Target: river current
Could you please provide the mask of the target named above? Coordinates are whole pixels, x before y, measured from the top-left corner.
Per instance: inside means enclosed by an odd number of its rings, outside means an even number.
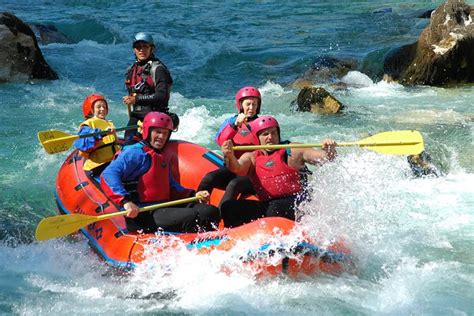
[[[289,84],[310,68],[315,58],[322,56],[362,59],[372,52],[414,42],[429,20],[416,18],[417,14],[440,5],[441,1],[201,1],[152,1],[141,4],[134,1],[20,1],[2,0],[0,11],[9,11],[28,23],[53,24],[73,42],[40,45],[45,58],[61,77],[58,81],[0,84],[0,314],[41,315],[139,314],[266,315],[281,313],[292,315],[472,315],[474,311],[474,133],[473,86],[442,88],[424,86],[408,87],[381,81],[356,70],[343,79],[350,88],[336,91],[327,83],[322,85],[347,106],[340,115],[325,115],[293,112],[290,104],[299,93]],[[259,281],[245,275],[219,273],[212,263],[220,259],[181,254],[180,261],[164,272],[150,261],[129,275],[121,275],[107,266],[94,254],[81,236],[34,242],[34,230],[40,219],[57,213],[53,192],[57,170],[68,154],[46,155],[36,137],[37,131],[53,129],[74,133],[82,119],[81,104],[86,95],[97,91],[106,95],[110,105],[110,117],[118,127],[127,123],[127,111],[120,99],[125,93],[123,77],[126,68],[133,60],[130,41],[135,32],[152,31],[157,43],[157,55],[169,68],[175,81],[171,97],[171,110],[181,116],[180,130],[172,137],[194,142],[220,152],[212,140],[220,123],[235,112],[234,93],[243,86],[254,85],[263,93],[263,112],[276,116],[280,123],[283,137],[300,142],[318,142],[327,137],[343,142],[355,141],[382,131],[413,129],[422,133],[426,148],[439,172],[439,176],[414,177],[405,156],[383,155],[357,148],[340,148],[336,162],[312,170],[313,201],[304,206],[302,225],[328,239],[343,235],[349,241],[357,262],[355,274],[325,275],[296,280],[283,277]]]

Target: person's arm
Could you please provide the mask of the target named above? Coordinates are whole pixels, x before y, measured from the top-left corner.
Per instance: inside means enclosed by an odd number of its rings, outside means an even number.
[[[222,146],[223,142],[227,140],[232,140],[237,133],[238,132],[238,128],[243,124],[247,124],[247,117],[242,113],[238,114],[240,115],[234,116],[226,120],[220,127],[215,137],[215,139],[216,143],[220,146]]]
[[[233,150],[233,146],[232,141],[228,140],[223,143],[222,148],[223,153],[226,167],[232,172],[240,176],[248,176],[250,169],[252,165],[252,160],[253,152],[249,152],[245,153],[238,159],[236,158]]]
[[[97,136],[92,136],[88,137],[80,138],[74,141],[74,147],[81,151],[86,152],[90,152],[94,150],[98,141],[103,138],[102,137],[101,135],[95,135]],[[92,133],[101,132],[102,130],[98,128],[93,129],[86,125],[82,125],[79,130],[78,135],[82,135]]]
[[[123,205],[130,200],[130,194],[125,188],[123,183],[126,182],[135,180],[149,169],[151,164],[151,159],[139,148],[131,148],[119,154],[106,168],[102,173],[100,179],[101,187],[106,195],[114,202],[120,205]]]
[[[168,112],[168,103],[170,96],[170,90],[172,83],[172,79],[170,74],[166,68],[162,66],[157,66],[155,73],[155,90],[153,94],[145,95],[140,95],[136,96],[135,104],[140,105],[147,105],[154,106],[158,105],[163,112]]]
[[[336,145],[337,145],[335,141],[331,139],[325,139],[322,143],[322,149],[305,148],[303,149],[294,149],[296,151],[300,150],[303,162],[309,163],[314,165],[317,164],[323,164],[329,161],[333,161],[337,154],[336,149]],[[293,154],[293,149],[292,151]]]
[[[235,125],[236,117],[236,115],[225,120],[221,125],[215,137],[215,142],[221,147],[223,143],[228,140],[232,140],[235,135],[236,135],[237,131],[237,126]]]

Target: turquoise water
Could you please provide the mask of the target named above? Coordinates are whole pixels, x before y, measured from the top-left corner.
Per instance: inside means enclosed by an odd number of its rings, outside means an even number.
[[[414,42],[428,21],[414,18],[417,12],[437,7],[441,1],[390,1],[246,2],[159,2],[140,5],[132,1],[4,1],[0,5],[0,11],[10,11],[28,23],[52,23],[76,43],[45,45],[41,47],[46,59],[59,74],[61,80],[50,82],[11,83],[0,85],[0,254],[0,314],[44,315],[81,314],[268,314],[281,313],[304,315],[327,314],[378,315],[382,314],[469,315],[473,313],[474,158],[474,87],[468,86],[455,88],[407,87],[370,80],[363,73],[355,72],[343,79],[349,84],[349,90],[331,92],[346,105],[345,113],[335,116],[291,112],[290,103],[299,93],[288,85],[303,73],[317,56],[351,57],[360,59],[373,51]],[[42,242],[34,242],[34,230],[40,219],[57,213],[53,193],[57,170],[67,154],[46,155],[36,139],[36,131],[54,129],[74,133],[82,118],[80,105],[87,94],[98,91],[110,98],[111,116],[117,126],[126,125],[126,110],[120,100],[124,94],[123,73],[133,59],[129,41],[134,33],[143,30],[152,31],[158,44],[158,55],[169,67],[175,80],[170,108],[181,116],[181,130],[173,137],[191,141],[218,150],[212,139],[219,124],[234,111],[233,94],[243,85],[256,85],[263,93],[263,111],[275,115],[281,123],[284,137],[303,142],[318,142],[327,136],[341,141],[354,141],[382,131],[413,129],[422,132],[427,152],[444,175],[440,177],[414,178],[404,157],[382,155],[352,148],[341,148],[336,162],[314,170],[313,187],[314,201],[304,207],[303,225],[326,241],[342,235],[350,242],[357,261],[357,272],[336,277],[324,275],[295,281],[284,278],[258,281],[244,274],[228,276],[218,272],[217,263],[227,259],[218,254],[204,258],[183,253],[163,265],[162,258],[153,258],[130,276],[118,275],[99,260],[80,236]],[[379,8],[392,8],[392,13],[372,14]]]

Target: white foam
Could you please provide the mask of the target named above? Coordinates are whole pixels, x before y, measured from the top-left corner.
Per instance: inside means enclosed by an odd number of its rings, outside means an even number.
[[[374,85],[374,82],[367,75],[362,73],[358,71],[350,71],[340,80],[343,82],[349,85],[359,87],[369,87]]]

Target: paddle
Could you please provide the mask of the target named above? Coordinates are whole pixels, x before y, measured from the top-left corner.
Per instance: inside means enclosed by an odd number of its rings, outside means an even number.
[[[126,215],[128,211],[122,211],[113,213],[95,216],[80,214],[73,214],[59,215],[45,218],[41,220],[36,229],[35,238],[40,241],[65,236],[74,232],[92,223],[120,216]],[[201,199],[198,197],[189,197],[191,198],[186,198],[163,203],[156,204],[144,207],[139,209],[140,212],[150,211],[159,208],[194,202]]]
[[[42,131],[38,132],[38,138],[40,142],[43,146],[45,150],[49,154],[54,154],[68,150],[73,144],[75,140],[88,137],[100,135],[104,136],[110,133],[109,131],[102,131],[98,132],[79,135],[70,134],[57,130],[51,130],[47,131]],[[116,132],[125,130],[129,129],[133,129],[138,127],[136,124],[131,126],[123,127],[115,129]]]
[[[382,132],[356,142],[347,142],[337,143],[337,147],[359,146],[382,154],[403,155],[411,155],[420,154],[424,149],[424,142],[422,136],[418,131],[410,130],[398,131]],[[322,147],[322,144],[303,144],[293,143],[291,144],[265,145],[258,145],[236,146],[232,148],[235,150],[248,150],[264,149],[303,148]]]

